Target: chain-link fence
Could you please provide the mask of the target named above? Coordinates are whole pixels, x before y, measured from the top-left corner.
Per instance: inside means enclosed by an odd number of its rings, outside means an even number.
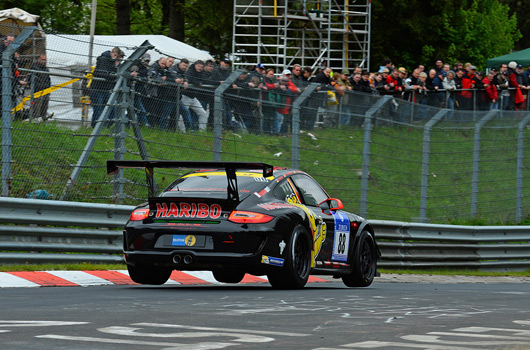
[[[127,49],[127,55],[120,61],[119,43],[94,42],[95,70],[86,65],[64,65],[64,57],[78,56],[80,62],[89,62],[85,44],[74,39],[59,51],[50,49],[51,34],[46,37],[46,50],[26,57],[27,62],[16,65],[15,52],[28,41],[21,34],[3,51],[2,104],[2,196],[110,203],[136,204],[146,199],[145,175],[142,169],[121,170],[115,177],[107,176],[106,159],[262,161],[276,166],[300,168],[315,177],[331,195],[342,200],[346,209],[374,219],[447,223],[473,219],[490,223],[524,221],[530,213],[529,159],[528,152],[530,114],[526,111],[466,111],[442,109],[406,101],[399,97],[351,92],[329,96],[325,84],[306,84],[270,74],[263,76],[195,60],[186,63],[185,54],[169,54],[147,41]],[[160,190],[174,180],[179,171],[157,171],[154,178]],[[46,53],[48,60],[42,69],[43,62],[40,53]],[[102,70],[102,60],[113,65]],[[148,65],[145,53],[152,55]]]

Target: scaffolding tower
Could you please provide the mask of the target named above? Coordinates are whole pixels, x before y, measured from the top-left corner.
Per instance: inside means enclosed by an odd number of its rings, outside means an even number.
[[[234,68],[243,68],[261,63],[279,70],[288,68],[297,63],[304,67],[321,68],[328,65],[335,70],[357,66],[369,69],[371,0],[234,0],[234,20],[232,48]]]

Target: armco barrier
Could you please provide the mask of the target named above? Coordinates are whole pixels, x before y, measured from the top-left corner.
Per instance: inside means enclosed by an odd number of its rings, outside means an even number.
[[[122,228],[134,207],[130,206],[12,198],[0,197],[0,264],[43,263],[100,262],[122,262]],[[378,265],[383,268],[465,268],[519,270],[530,269],[530,226],[467,226],[426,224],[389,221],[371,220],[383,256]]]
[[[462,268],[492,270],[523,270],[530,269],[530,226],[476,226],[442,225],[372,220],[372,224],[376,233],[376,238],[382,252],[383,259],[378,263],[381,268]]]
[[[122,229],[132,210],[132,206],[98,204],[75,202],[11,198],[1,197],[0,202],[0,264],[47,263],[71,263],[75,262],[110,263],[123,261],[122,254]]]

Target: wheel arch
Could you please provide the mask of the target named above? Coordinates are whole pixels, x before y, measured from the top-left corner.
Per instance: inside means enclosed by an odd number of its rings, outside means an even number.
[[[373,227],[369,222],[365,221],[359,227],[357,231],[351,247],[352,251],[354,251],[354,250],[357,245],[360,238],[362,232],[365,231],[369,232],[372,236],[375,246],[378,257],[378,259],[381,258],[381,252],[379,247],[377,243],[375,231]]]

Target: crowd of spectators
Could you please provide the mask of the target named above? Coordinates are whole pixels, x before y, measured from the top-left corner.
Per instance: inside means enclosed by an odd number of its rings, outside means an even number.
[[[343,125],[362,125],[362,118],[356,117],[355,109],[359,102],[350,92],[366,94],[391,95],[395,98],[424,105],[455,110],[488,110],[492,109],[515,110],[528,109],[527,96],[530,89],[530,69],[523,72],[523,66],[512,61],[490,70],[485,74],[470,63],[456,63],[450,65],[439,59],[429,68],[421,65],[409,71],[403,67],[396,68],[390,59],[385,59],[377,72],[371,73],[359,67],[333,72],[331,68],[324,66],[317,70],[297,64],[280,71],[260,63],[244,70],[223,95],[223,128],[275,135],[284,135],[290,132],[293,102],[311,84],[317,84],[314,94],[301,105],[300,126],[302,130],[312,130],[318,122],[319,112],[323,109],[336,115],[333,123]],[[188,132],[202,131],[212,127],[214,122],[214,90],[232,74],[229,60],[191,62],[184,57],[176,62],[174,57],[161,57],[152,63],[150,53],[146,53],[130,66],[128,82],[134,93],[133,101],[136,118],[140,125],[157,127],[161,129]],[[114,47],[97,57],[89,93],[92,109],[91,127],[95,127],[106,107],[110,108],[107,125],[116,117],[116,105],[111,106],[107,104],[117,80],[118,69],[126,55],[119,47]],[[49,71],[46,65],[46,55],[42,54],[33,61],[28,79],[16,80],[17,84],[31,86],[32,92],[44,91],[51,86]],[[41,94],[31,102],[31,114],[43,117],[48,114],[49,94]],[[5,36],[0,47],[0,54],[13,42],[14,36]],[[17,58],[16,52],[13,58],[16,66]]]
[[[527,96],[530,89],[529,68],[525,72],[523,66],[514,61],[504,63],[497,67],[491,68],[486,74],[476,68],[473,64],[456,62],[452,65],[445,63],[440,59],[436,60],[432,68],[426,69],[424,65],[420,65],[410,72],[402,67],[396,69],[390,59],[385,59],[378,72],[371,75],[369,79],[372,91],[381,94],[391,94],[409,101],[425,104],[436,107],[464,110],[488,110],[492,109],[515,110],[528,109]]]
[[[310,83],[318,83],[317,93],[301,106],[300,127],[303,131],[314,129],[319,108],[325,108],[339,115],[336,122],[342,125],[361,125],[362,118],[353,117],[356,100],[348,92],[352,91],[370,94],[389,95],[408,101],[435,107],[463,110],[478,110],[501,109],[521,110],[526,108],[526,93],[530,88],[529,71],[523,72],[522,66],[513,61],[491,69],[485,74],[470,63],[449,65],[438,59],[431,68],[420,65],[409,72],[404,67],[396,68],[388,58],[383,63],[378,72],[370,73],[359,67],[333,72],[330,67],[323,67],[317,72],[297,64],[278,73],[274,68],[268,68],[260,63],[245,69],[224,95],[224,108],[223,127],[229,129],[243,129],[250,132],[283,135],[288,134],[292,116],[292,103]],[[191,63],[185,58],[175,64],[172,57],[163,57],[151,64],[149,60],[151,55],[145,54],[138,66],[133,69],[138,93],[135,102],[140,122],[145,125],[152,125],[164,129],[187,131],[203,130],[213,125],[213,90],[232,73],[228,61],[221,61],[218,66],[212,61]],[[95,109],[93,123],[97,120],[96,105]],[[340,105],[338,112],[332,108],[336,105]],[[112,51],[100,56],[107,57]],[[100,68],[97,64],[95,76]]]

